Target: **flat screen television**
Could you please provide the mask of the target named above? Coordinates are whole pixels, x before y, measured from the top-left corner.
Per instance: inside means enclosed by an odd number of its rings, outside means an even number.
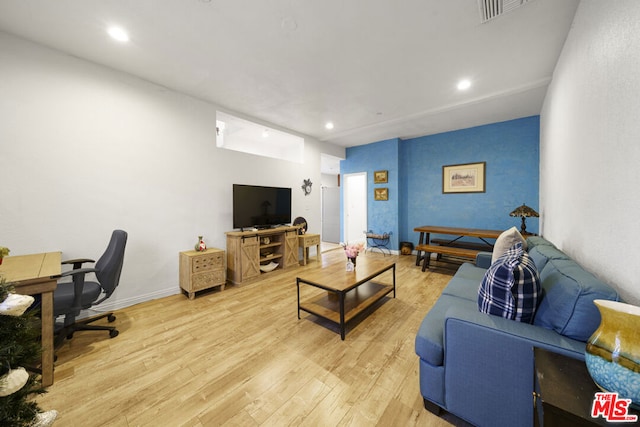
[[[254,227],[259,228],[267,228],[279,225],[291,223],[291,188],[272,187],[249,185],[233,184],[233,227],[242,229]]]

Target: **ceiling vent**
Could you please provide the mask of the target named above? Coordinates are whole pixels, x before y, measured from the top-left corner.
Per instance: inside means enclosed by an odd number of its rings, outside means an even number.
[[[489,21],[503,14],[511,11],[533,0],[478,0],[481,17],[481,22],[484,23]]]

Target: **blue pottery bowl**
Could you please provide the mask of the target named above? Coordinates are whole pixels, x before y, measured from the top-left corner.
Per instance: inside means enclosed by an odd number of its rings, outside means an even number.
[[[594,303],[597,307],[601,315],[601,322],[599,326],[587,342],[585,353],[585,360],[588,371],[595,383],[605,392],[617,392],[620,398],[631,399],[635,406],[640,406],[640,307],[635,306],[620,302],[604,300],[595,300]]]
[[[611,392],[617,392],[620,398],[631,399],[636,406],[640,406],[640,374],[624,367],[616,363],[607,361],[604,358],[586,353],[585,360],[589,373],[598,387],[604,391]]]

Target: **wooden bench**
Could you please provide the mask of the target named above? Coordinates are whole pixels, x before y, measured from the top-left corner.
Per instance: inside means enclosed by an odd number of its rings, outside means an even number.
[[[473,242],[460,240],[453,240],[437,238],[433,238],[430,242],[431,244],[448,246],[461,248],[474,249],[482,251],[493,252],[493,246],[489,244],[477,242]]]
[[[417,245],[416,249],[419,253],[424,252],[422,270],[425,271],[429,266],[430,254],[435,253],[441,255],[446,255],[464,258],[475,259],[477,255],[481,250],[450,246],[434,245],[428,245],[424,244],[422,245]]]

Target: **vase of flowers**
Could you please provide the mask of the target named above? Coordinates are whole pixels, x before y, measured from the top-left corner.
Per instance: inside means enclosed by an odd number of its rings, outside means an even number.
[[[7,247],[0,246],[0,264],[1,266],[4,257],[9,255],[10,251]]]
[[[350,244],[341,243],[344,249],[346,257],[349,259],[354,266],[355,268],[356,263],[356,259],[358,255],[364,248],[364,243]]]
[[[207,250],[206,245],[203,239],[203,236],[198,236],[198,241],[196,244],[194,249],[197,251],[203,251]]]

